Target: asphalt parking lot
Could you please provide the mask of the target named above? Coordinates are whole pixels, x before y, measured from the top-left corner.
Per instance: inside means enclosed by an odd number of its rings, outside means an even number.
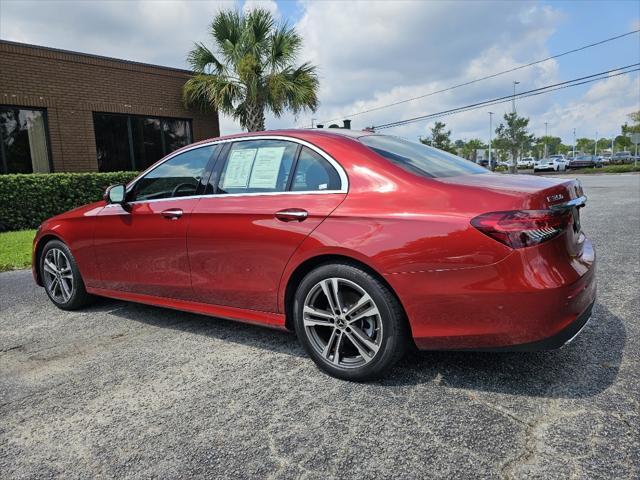
[[[88,310],[70,313],[56,309],[33,283],[29,270],[0,273],[0,477],[5,478],[89,478],[112,477],[147,478],[434,478],[639,478],[640,470],[640,175],[585,175],[581,177],[589,201],[581,220],[599,255],[599,297],[591,322],[573,343],[557,351],[538,353],[424,353],[405,359],[386,380],[365,384],[346,383],[322,374],[304,354],[294,335],[216,319],[104,299]]]

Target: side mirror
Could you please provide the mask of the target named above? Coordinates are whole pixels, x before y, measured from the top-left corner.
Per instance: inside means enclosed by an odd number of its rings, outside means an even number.
[[[124,184],[116,184],[118,185],[113,185],[107,188],[105,192],[104,198],[108,203],[115,204],[124,204],[125,202],[126,188]]]

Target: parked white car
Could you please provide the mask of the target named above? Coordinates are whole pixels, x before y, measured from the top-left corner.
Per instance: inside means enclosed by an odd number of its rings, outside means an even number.
[[[563,156],[554,156],[545,158],[535,161],[533,168],[534,172],[545,171],[565,171],[567,168],[567,163]]]
[[[535,159],[532,157],[525,157],[518,160],[517,165],[518,167],[525,168],[533,168],[535,163]]]

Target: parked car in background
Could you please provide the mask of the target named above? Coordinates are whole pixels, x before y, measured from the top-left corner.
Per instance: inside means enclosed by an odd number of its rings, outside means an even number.
[[[520,168],[533,168],[534,166],[535,161],[534,157],[525,157],[519,160],[518,159],[517,166]]]
[[[581,168],[591,168],[589,167],[597,168],[602,167],[601,157],[593,155],[581,155],[569,161],[568,168],[572,169]]]
[[[620,151],[622,152],[617,152],[613,154],[611,159],[611,163],[618,164],[627,163],[631,163],[633,158],[631,152],[627,151]]]
[[[483,167],[488,168],[489,168],[489,160],[487,159],[481,159],[477,161],[477,164]]]
[[[596,295],[595,252],[581,227],[580,217],[587,200],[578,180],[498,175],[458,156],[395,137],[365,132],[311,129],[257,132],[212,139],[179,149],[150,167],[127,185],[110,186],[102,200],[48,219],[38,228],[33,245],[33,274],[55,306],[72,311],[90,303],[93,294],[294,331],[310,357],[329,374],[352,381],[382,376],[413,345],[425,350],[472,349],[525,351],[558,348],[574,337],[588,321]]]
[[[555,157],[550,157],[541,159],[534,162],[534,166],[533,168],[534,172],[545,171],[564,171],[567,169],[567,165],[563,158],[559,158]]]

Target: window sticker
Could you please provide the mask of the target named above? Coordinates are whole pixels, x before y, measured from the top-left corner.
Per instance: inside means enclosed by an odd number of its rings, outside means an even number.
[[[319,190],[326,190],[328,186],[326,183],[322,183],[324,184],[320,184],[318,187]]]
[[[246,188],[248,183],[249,178],[256,154],[256,149],[240,149],[231,151],[227,164],[222,186],[223,189],[234,188]]]
[[[267,147],[259,148],[254,163],[249,182],[249,188],[254,188],[275,189],[276,187],[281,164],[286,147],[281,146],[279,147]]]

